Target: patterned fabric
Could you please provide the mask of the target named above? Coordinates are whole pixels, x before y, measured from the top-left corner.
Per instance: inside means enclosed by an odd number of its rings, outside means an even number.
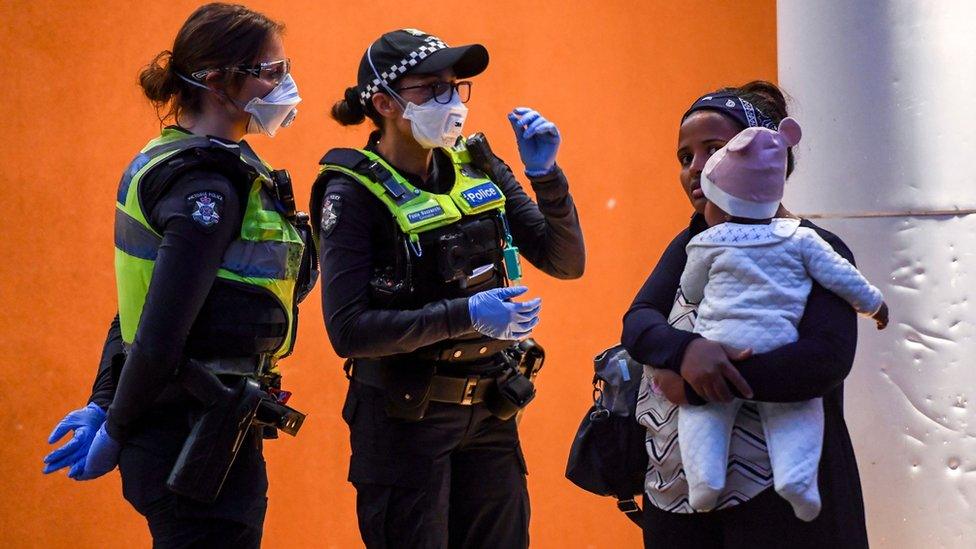
[[[710,228],[694,237],[687,246],[688,259],[679,285],[689,302],[700,303],[695,331],[712,340],[762,353],[798,339],[796,327],[803,313],[813,280],[847,301],[861,314],[871,316],[882,304],[882,293],[867,281],[854,266],[838,254],[811,229],[800,227],[797,219],[776,219],[767,225],[723,223]]]
[[[731,117],[744,127],[765,127],[773,130],[777,129],[777,123],[748,101],[732,93],[724,92],[719,92],[699,97],[682,117],[682,122],[694,112],[701,110],[714,110],[722,112]]]
[[[752,104],[744,99],[738,98],[746,115],[749,127],[760,127],[758,126],[768,127],[773,124],[771,119],[765,119],[762,124],[759,123],[756,116],[757,111]],[[760,116],[765,116],[760,112],[759,112]]]
[[[873,313],[881,304],[881,292],[869,285],[851,264],[837,254],[813,230],[800,227],[797,220],[778,219],[767,225],[720,224],[700,233],[688,244],[688,261],[669,319],[673,327],[705,334],[701,325],[722,321],[722,327],[734,326],[733,332],[742,347],[752,347],[758,352],[777,341],[796,340],[796,324],[802,315],[813,277],[824,286],[852,302],[859,311]],[[695,513],[688,502],[688,490],[678,438],[678,407],[667,401],[653,382],[654,368],[645,367],[637,408],[638,421],[647,428],[646,444],[650,460],[644,488],[651,504],[667,512]],[[774,484],[762,425],[755,404],[745,402],[736,417],[731,439],[725,489],[719,497],[716,509],[728,508],[749,500]],[[709,277],[710,270],[722,281],[714,285],[722,299],[723,311],[748,311],[758,317],[753,321],[759,328],[745,327],[744,320],[706,310],[709,303],[698,306],[705,292],[705,282],[709,282],[709,296],[713,285]],[[791,287],[790,299],[773,297],[772,288]],[[770,319],[777,324],[773,329],[763,323]],[[725,339],[706,335],[712,339]]]
[[[647,428],[646,445],[649,457],[648,469],[645,482],[645,490],[652,505],[666,511],[680,513],[695,513],[688,502],[688,490],[678,440],[677,423],[678,407],[668,401],[653,382],[654,369],[645,365],[636,411],[638,422]],[[731,440],[725,491],[720,495],[716,509],[728,508],[753,498],[774,483],[762,427],[755,404],[746,402],[736,417]],[[688,302],[679,287],[669,319],[672,326],[687,331],[693,331],[697,315],[697,305]]]

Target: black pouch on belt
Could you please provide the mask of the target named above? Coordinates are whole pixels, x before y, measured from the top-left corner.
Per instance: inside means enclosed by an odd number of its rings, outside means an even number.
[[[509,420],[529,404],[536,394],[534,384],[524,375],[514,367],[510,366],[503,371],[496,379],[495,383],[488,391],[485,396],[485,404],[489,411],[496,417],[502,420]]]
[[[180,380],[185,389],[204,406],[204,410],[193,426],[167,480],[167,487],[175,493],[201,502],[210,503],[216,499],[240,448],[250,429],[254,415],[266,394],[255,379],[240,376],[230,377],[228,381],[223,381],[204,366],[191,360],[183,365]]]
[[[436,365],[430,362],[407,358],[376,360],[386,398],[386,405],[385,409],[388,417],[411,421],[417,421],[423,419],[429,404],[430,388]]]

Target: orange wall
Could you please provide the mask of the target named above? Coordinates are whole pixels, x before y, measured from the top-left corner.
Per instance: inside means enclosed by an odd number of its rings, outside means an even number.
[[[499,155],[520,166],[505,112],[517,105],[533,106],[558,123],[565,140],[558,160],[569,176],[587,237],[588,271],[580,281],[558,282],[529,269],[525,283],[544,299],[543,322],[536,335],[551,353],[536,400],[521,424],[532,498],[532,540],[537,547],[614,547],[638,545],[640,533],[618,514],[612,502],[580,491],[562,477],[569,445],[590,397],[591,356],[619,338],[621,315],[671,236],[685,224],[690,209],[678,186],[674,148],[678,116],[694,97],[717,86],[776,76],[774,0],[747,2],[369,2],[312,2],[251,2],[251,6],[287,23],[286,46],[303,99],[297,123],[273,140],[257,136],[250,141],[273,165],[290,169],[303,204],[321,156],[329,147],[361,145],[367,128],[341,129],[326,117],[327,109],[353,81],[361,54],[370,41],[384,31],[405,26],[427,29],[453,44],[480,40],[493,56],[488,71],[476,79],[467,131],[485,131]],[[0,369],[0,493],[0,546],[61,547],[148,546],[145,522],[122,499],[118,474],[85,484],[40,473],[47,433],[66,411],[84,404],[108,323],[116,308],[112,264],[112,208],[120,171],[159,127],[136,85],[137,70],[171,42],[196,2],[67,2],[6,0],[0,7],[0,164],[8,180],[0,189]],[[323,330],[318,293],[304,304],[297,352],[284,366],[287,387],[295,391],[294,404],[310,414],[299,439],[282,439],[267,446],[271,483],[266,547],[358,547],[353,488],[345,482],[349,454],[347,429],[338,417],[346,384]],[[466,5],[475,11],[460,18]]]

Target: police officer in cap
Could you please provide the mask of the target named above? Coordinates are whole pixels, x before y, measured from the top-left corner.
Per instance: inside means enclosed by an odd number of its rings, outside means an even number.
[[[307,218],[296,212],[287,173],[270,170],[243,139],[247,133],[274,134],[294,118],[299,97],[281,41],[282,25],[241,5],[209,4],[196,9],[179,31],[172,50],[161,53],[139,76],[146,97],[176,120],[139,151],[124,173],[118,188],[115,216],[115,261],[120,311],[111,328],[89,405],[68,415],[53,431],[50,443],[73,431],[72,441],[47,456],[45,473],[68,467],[70,477],[86,481],[120,468],[125,498],[146,518],[156,547],[259,547],[266,507],[267,479],[260,438],[275,435],[276,418],[267,414],[285,410],[276,363],[292,351],[296,327],[298,301],[310,291],[316,276]]]
[[[333,149],[326,154],[313,190],[311,210],[321,255],[324,321],[336,353],[348,359],[345,367],[351,383],[342,414],[351,431],[352,454],[349,478],[356,488],[360,531],[367,547],[525,547],[528,542],[529,505],[516,416],[534,394],[532,378],[540,363],[541,347],[528,337],[539,320],[540,299],[515,300],[528,291],[518,284],[521,256],[546,273],[565,280],[581,277],[585,253],[578,217],[565,177],[555,161],[560,138],[557,127],[532,109],[518,108],[509,114],[527,176],[538,202],[527,195],[508,166],[492,154],[481,134],[465,140],[461,135],[473,78],[487,68],[489,54],[482,44],[450,47],[438,38],[413,28],[386,33],[368,47],[359,65],[358,81],[333,108],[332,115],[342,125],[359,124],[367,117],[377,126],[362,149]]]

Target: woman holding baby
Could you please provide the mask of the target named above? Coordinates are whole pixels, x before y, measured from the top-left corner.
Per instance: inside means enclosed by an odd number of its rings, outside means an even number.
[[[724,88],[697,99],[680,120],[677,150],[681,184],[695,211],[688,226],[673,239],[625,315],[622,342],[633,357],[647,366],[636,417],[648,428],[647,443],[650,464],[645,485],[645,547],[733,548],[738,547],[867,547],[863,502],[855,457],[843,415],[843,382],[852,366],[857,340],[856,312],[873,317],[881,329],[887,322],[887,309],[880,293],[857,273],[850,250],[837,236],[791,214],[780,203],[783,181],[794,169],[793,147],[800,139],[800,126],[788,117],[783,93],[769,82],[752,82],[738,88]]]

